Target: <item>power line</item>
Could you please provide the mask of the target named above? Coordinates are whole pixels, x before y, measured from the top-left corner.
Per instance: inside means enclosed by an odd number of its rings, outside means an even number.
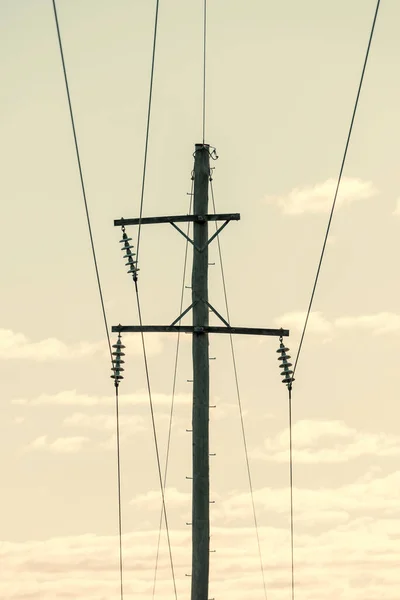
[[[294,565],[294,514],[293,491],[293,455],[292,432],[292,386],[291,383],[288,387],[289,425],[289,466],[290,488],[290,520],[291,564],[291,586],[292,600],[295,598],[295,588]]]
[[[141,337],[145,370],[146,379],[149,401],[153,433],[155,448],[158,472],[159,481],[162,499],[162,506],[166,528],[167,537],[170,561],[173,583],[175,599],[177,600],[177,593],[174,568],[167,515],[166,509],[165,498],[161,465],[155,420],[151,389],[148,362],[143,330],[141,332]],[[138,314],[140,327],[143,327],[141,308],[137,283],[135,280],[135,286]]]
[[[123,562],[122,539],[122,511],[121,488],[121,471],[120,464],[121,466],[120,453],[120,434],[119,411],[119,390],[118,381],[115,379],[115,396],[116,418],[116,428],[117,464],[117,475],[118,497],[118,515],[119,537],[119,556],[120,578],[120,596],[122,600],[124,596],[123,591]]]
[[[155,64],[156,48],[158,28],[159,0],[156,0],[156,4],[154,28],[150,80],[145,142],[140,204],[136,259],[138,265],[140,248],[141,230],[141,220],[143,215],[144,197],[147,168],[147,163],[151,114],[153,91]],[[151,416],[156,456],[159,480],[162,499],[162,509],[166,526],[168,545],[175,597],[177,600],[177,593],[171,546],[168,523],[165,500],[163,481],[155,421],[147,356],[144,335],[142,330],[141,335],[144,362],[147,386]],[[134,279],[138,313],[140,326],[143,327],[141,309],[137,279]],[[158,559],[158,550],[157,552],[157,561]]]
[[[354,123],[359,101],[370,50],[381,0],[378,0],[376,6],[368,43],[360,80],[351,120],[350,126],[340,169],[332,206],[329,218],[325,236],[319,261],[308,308],[305,321],[293,370],[295,373],[302,347],[314,298],[323,259],[330,230],[338,194],[346,160]]]
[[[354,124],[367,65],[371,46],[380,5],[380,0],[377,0],[376,6],[361,75],[347,138],[338,178],[334,196],[320,257],[309,303],[298,349],[293,369],[293,376],[296,371],[309,319],[314,298],[330,230],[339,190],[346,161],[349,146]],[[292,600],[294,600],[295,596],[294,563],[294,520],[293,497],[293,455],[292,432],[292,407],[291,384],[288,388],[289,395],[288,399],[289,405],[289,448],[290,456],[289,460],[290,464],[290,515],[291,537],[291,582]]]
[[[138,263],[139,255],[141,232],[141,221],[143,213],[143,209],[145,185],[146,178],[147,164],[148,148],[151,114],[153,90],[154,75],[155,63],[156,47],[158,27],[159,0],[156,0],[156,5],[154,29],[152,55],[150,81],[150,86],[148,104],[147,119],[145,141],[144,156],[142,180],[139,217],[137,245],[137,254],[136,258]]]
[[[163,483],[165,489],[166,487],[169,459],[171,437],[176,387],[178,361],[179,355],[181,333],[179,330],[177,337],[174,366],[171,403],[168,432],[165,466]],[[183,307],[185,283],[189,242],[187,239],[185,247],[183,270],[182,283],[180,301],[178,314],[182,314]],[[160,516],[158,537],[155,569],[153,585],[153,600],[155,595],[160,543],[163,518],[163,509],[162,507]],[[191,214],[192,202],[193,196],[194,180],[192,176],[192,183],[190,197],[189,214]],[[186,234],[189,237],[190,223],[188,223]]]
[[[267,593],[265,577],[262,556],[257,516],[256,514],[253,487],[248,452],[243,414],[240,389],[239,384],[235,352],[232,334],[229,334],[231,351],[238,404],[240,416],[241,427],[244,446],[246,465],[251,498],[252,506],[253,518],[256,534],[258,549],[263,585],[265,600],[267,600]],[[225,275],[223,265],[221,246],[219,236],[217,236],[217,242],[223,287],[226,313],[228,322],[230,323],[230,317],[226,284]],[[210,186],[214,213],[216,213],[216,207],[212,179],[210,175]]]
[[[75,149],[79,172],[82,192],[87,220],[92,251],[96,275],[102,310],[111,360],[112,360],[111,342],[109,333],[107,320],[99,272],[92,231],[85,187],[82,167],[78,142],[72,106],[68,80],[63,50],[56,4],[56,0],[52,0],[57,31],[60,52],[63,70],[67,96],[70,116],[73,133]]]
[[[204,0],[203,17],[203,95],[202,118],[202,131],[203,145],[205,142],[206,116],[206,61],[207,39],[207,0]]]
[[[113,364],[112,359],[112,351],[104,300],[99,272],[92,231],[82,167],[73,111],[65,61],[56,3],[56,0],[52,0],[55,21],[66,90],[71,123],[72,128],[76,155],[85,210],[96,276],[101,305],[107,341],[109,349],[111,364]],[[121,600],[123,600],[123,566],[122,543],[122,511],[121,488],[120,449],[119,412],[118,387],[116,385],[116,426],[117,448],[117,485],[118,507],[119,547],[120,590],[120,594]]]

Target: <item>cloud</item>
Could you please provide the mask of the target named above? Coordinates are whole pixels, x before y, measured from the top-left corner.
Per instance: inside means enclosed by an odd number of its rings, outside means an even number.
[[[276,324],[285,328],[289,328],[301,332],[303,329],[306,317],[306,312],[295,311],[286,313],[274,320]],[[323,313],[316,311],[318,312],[311,312],[308,322],[307,329],[308,333],[323,334],[331,334],[333,329],[333,324],[326,319],[322,314]]]
[[[12,330],[0,329],[0,359],[26,359],[38,361],[55,360],[62,360],[80,358],[90,356],[98,353],[104,351],[105,343],[94,343],[82,342],[78,344],[69,346],[63,342],[54,338],[48,338],[40,341],[34,342],[30,340],[22,333],[14,333]]]
[[[152,510],[161,510],[162,500],[160,491],[150,491],[144,494],[139,494],[129,502],[138,509]],[[191,503],[191,493],[181,492],[176,487],[170,487],[165,489],[165,500],[167,508],[172,506],[180,509],[184,508],[189,510]]]
[[[398,198],[396,202],[396,207],[394,211],[393,210],[393,215],[399,216],[400,214],[400,198]]]
[[[363,330],[368,331],[375,335],[393,334],[400,333],[400,314],[386,312],[348,317],[346,316],[328,320],[321,312],[313,311],[310,315],[307,327],[307,332],[311,334],[322,335],[326,335],[328,340],[335,333],[346,330]],[[302,332],[304,325],[306,316],[306,312],[296,311],[292,311],[284,314],[274,320],[276,325],[288,328],[295,332]]]
[[[374,334],[379,335],[389,333],[400,333],[400,315],[388,312],[376,313],[378,314],[356,316],[354,317],[343,317],[336,319],[335,324],[336,328],[349,329],[362,329],[370,331]]]
[[[116,425],[116,415],[78,413],[74,413],[63,420],[63,425],[69,427],[91,429],[103,432],[114,432]],[[120,428],[129,428],[129,435],[146,430],[143,417],[136,415],[119,415]]]
[[[44,435],[37,438],[25,447],[25,451],[39,450],[43,450],[55,453],[69,454],[76,453],[82,450],[88,439],[87,437],[78,436],[72,437],[61,437],[56,439],[52,442],[48,442],[48,435]]]
[[[320,485],[316,488],[302,487],[295,482],[293,494],[296,520],[300,519],[304,524],[313,514],[320,513],[318,521],[321,522],[323,513],[328,512],[328,519],[332,521],[332,514],[341,513],[339,519],[343,519],[345,513],[349,522],[364,518],[376,519],[375,513],[386,519],[393,518],[393,510],[398,521],[398,527],[400,533],[400,513],[397,493],[400,488],[400,470],[381,476],[370,479],[363,477],[353,482],[333,487]],[[260,516],[260,522],[264,523],[269,520],[263,513],[288,516],[290,508],[290,493],[288,488],[272,488],[266,487],[254,491],[254,501]],[[218,515],[222,523],[246,520],[251,513],[251,495],[247,492],[231,494],[220,503]]]
[[[400,534],[400,518],[389,518],[384,503],[398,504],[396,492],[400,482],[399,473],[394,473],[377,482],[366,484],[355,483],[335,489],[295,489],[295,578],[307,600],[337,600],[346,589],[346,600],[374,599],[398,600],[400,550],[398,542]],[[0,546],[2,573],[0,584],[0,597],[10,600],[51,600],[57,598],[84,598],[88,600],[119,600],[118,536],[95,535],[89,534],[13,543],[5,541]],[[263,588],[254,526],[242,524],[252,506],[249,494],[238,494],[224,501],[224,508],[231,508],[238,517],[238,522],[222,526],[212,522],[211,533],[211,548],[217,551],[211,555],[210,597],[228,597],[232,600],[241,600],[245,597],[263,598]],[[287,521],[278,526],[277,519],[288,512],[288,489],[254,489],[256,506],[260,517],[258,530],[267,588],[276,600],[285,600],[290,594],[290,538]],[[122,538],[125,594],[128,600],[136,596],[144,600],[150,600],[152,596],[158,529],[156,525],[141,531],[125,532]],[[190,572],[191,551],[190,528],[169,526],[178,597],[188,597],[190,593],[190,578],[184,575]],[[174,597],[166,536],[163,530],[157,576],[156,596],[167,598]],[[379,513],[376,517],[352,515],[350,507],[368,510],[379,506]]]
[[[30,406],[79,406],[83,407],[104,406],[110,406],[115,404],[115,395],[105,396],[98,396],[78,393],[76,390],[69,390],[60,392],[56,394],[42,394],[34,398],[17,398],[12,400],[12,404]],[[120,394],[119,399],[120,405],[131,406],[149,404],[149,397],[147,391],[138,391],[137,393],[131,394]],[[171,399],[171,394],[152,393],[152,398],[153,404],[170,409]],[[191,395],[187,394],[176,394],[174,402],[179,405],[183,404],[187,404],[191,402]]]
[[[293,215],[299,215],[307,212],[312,213],[326,213],[330,211],[335,193],[337,182],[335,179],[329,179],[324,182],[311,186],[300,188],[294,188],[285,196],[270,196],[266,198],[267,202],[277,204],[282,210],[284,214]],[[358,178],[342,178],[337,199],[337,209],[344,205],[370,198],[378,193],[371,181],[364,181]]]
[[[400,456],[400,436],[381,433],[362,432],[350,427],[341,421],[301,420],[293,425],[293,455],[295,463],[317,464],[342,463],[365,456],[379,457]],[[273,438],[267,438],[264,443],[264,447],[255,449],[251,454],[253,458],[276,462],[289,462],[289,430],[286,429]]]
[[[75,344],[68,344],[55,338],[48,338],[38,341],[29,340],[23,333],[16,333],[11,330],[5,329],[0,329],[0,359],[6,360],[15,359],[23,360],[22,359],[38,361],[59,360],[72,360],[76,359],[87,358],[98,355],[109,356],[109,351],[107,343],[105,339],[101,342],[89,342],[85,341]],[[151,334],[146,339],[146,350],[149,355],[154,355],[160,353],[163,347],[163,337],[157,334]],[[142,347],[140,338],[136,335],[131,335],[128,340],[124,340],[126,347],[124,351],[127,356],[132,355],[138,355],[142,354]]]

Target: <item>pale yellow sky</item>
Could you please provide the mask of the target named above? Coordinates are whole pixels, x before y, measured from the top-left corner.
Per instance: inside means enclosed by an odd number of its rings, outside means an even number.
[[[0,519],[1,559],[0,597],[6,600],[119,599],[114,405],[106,343],[88,237],[52,9],[50,0],[0,0],[0,91],[2,233],[0,241],[2,264],[0,347],[2,399],[0,425],[2,486]],[[400,551],[400,440],[395,358],[400,348],[400,288],[398,283],[400,84],[398,73],[400,2],[382,0],[376,31],[334,221],[293,393],[294,440],[296,599],[301,600],[398,600]],[[241,222],[231,223],[221,236],[232,321],[236,325],[291,328],[288,346],[296,353],[338,173],[376,2],[372,0],[248,0],[209,0],[207,141],[219,150],[213,182],[219,211],[242,213]],[[134,290],[122,262],[113,218],[138,216],[155,2],[147,0],[59,0],[58,7],[89,205],[109,323],[136,324]],[[193,147],[201,138],[202,0],[161,2],[144,214],[151,216],[187,212]],[[290,598],[290,563],[287,414],[287,399],[276,362],[277,339],[235,339],[240,383],[269,600]],[[213,411],[210,426],[211,438],[212,539],[210,597],[233,600],[264,598],[228,340],[211,339]],[[121,390],[122,477],[126,600],[151,599],[160,504],[158,481],[140,344],[135,335],[126,335],[127,371]],[[180,353],[167,500],[179,599],[188,597],[190,564],[190,452],[190,338],[185,337]],[[140,285],[144,323],[170,323],[178,313],[185,241],[168,226],[147,226],[142,229]],[[165,454],[175,343],[174,336],[147,336],[161,455]],[[164,537],[156,598],[174,598]],[[218,267],[210,268],[210,302],[223,312],[222,287]],[[213,245],[209,261],[218,259]]]

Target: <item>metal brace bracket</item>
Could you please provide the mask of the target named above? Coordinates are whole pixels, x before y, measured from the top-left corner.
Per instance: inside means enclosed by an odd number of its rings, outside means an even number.
[[[189,236],[187,236],[185,232],[184,232],[173,222],[170,223],[186,240],[192,244],[195,249],[199,252],[203,252],[219,234],[227,225],[230,221],[228,220],[223,223],[209,239],[206,245],[201,248],[198,247]]]

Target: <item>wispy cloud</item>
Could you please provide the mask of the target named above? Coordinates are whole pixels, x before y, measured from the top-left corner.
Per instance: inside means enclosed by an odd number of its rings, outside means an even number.
[[[387,518],[395,509],[397,516],[399,514],[397,493],[392,493],[400,487],[400,470],[379,477],[375,475],[371,480],[364,477],[350,483],[333,487],[323,486],[316,488],[294,486],[294,492],[296,519],[302,516],[304,521],[315,512],[320,513],[327,511],[331,513],[346,513],[348,521],[360,518],[367,514],[373,520],[373,513],[378,512]],[[266,487],[258,489],[254,493],[255,503],[259,510],[279,515],[288,513],[290,498],[288,488],[274,488]],[[219,511],[218,516],[222,518],[244,520],[251,511],[251,497],[248,492],[232,494],[222,501],[216,510]],[[398,519],[398,527],[400,532],[400,519]]]
[[[396,206],[394,211],[393,212],[394,215],[399,216],[400,216],[400,198],[398,198],[396,202]]]
[[[115,404],[115,396],[100,396],[84,394],[80,394],[75,390],[69,390],[60,392],[56,394],[42,394],[33,398],[17,398],[12,400],[12,404],[30,406],[43,406],[47,405],[56,406],[78,406],[82,407],[101,406],[110,406]],[[149,403],[149,397],[146,391],[141,390],[136,393],[130,394],[120,394],[119,399],[121,405],[140,405]],[[152,393],[152,399],[153,403],[162,407],[169,408],[171,403],[171,394]],[[174,402],[177,404],[188,404],[191,400],[190,394],[176,394]]]
[[[391,334],[400,333],[400,314],[388,312],[382,312],[368,315],[348,316],[339,317],[330,320],[323,315],[323,313],[317,311],[310,313],[307,329],[308,333],[328,336],[328,338],[338,331],[353,330],[364,330],[376,335]],[[297,332],[301,332],[304,326],[306,316],[306,312],[296,311],[292,311],[284,314],[274,320],[277,325],[281,327],[287,327]]]
[[[5,329],[0,329],[0,359],[26,359],[38,361],[57,360],[65,360],[90,356],[105,351],[106,347],[104,343],[96,343],[82,342],[78,344],[69,346],[63,342],[55,338],[49,338],[38,341],[30,341],[24,334]]]
[[[358,431],[341,421],[302,420],[293,425],[293,441],[294,455],[296,463],[318,464],[329,463],[344,463],[365,456],[384,457],[400,455],[400,436],[381,433],[374,433],[366,431]],[[253,450],[252,458],[276,462],[287,462],[289,458],[289,430],[285,429],[275,437],[266,439],[263,447]]]
[[[81,451],[85,444],[89,441],[87,437],[80,436],[70,437],[61,437],[57,438],[53,441],[49,441],[47,434],[42,436],[38,437],[25,447],[24,451],[46,451],[54,453],[71,454]]]
[[[63,421],[63,425],[72,428],[89,429],[104,432],[115,432],[116,420],[115,415],[78,413],[78,412],[66,417]],[[130,436],[131,434],[146,430],[143,417],[136,415],[120,415],[119,418],[120,427],[123,428],[127,427],[129,430]]]
[[[327,213],[331,208],[337,184],[336,179],[330,179],[312,186],[292,189],[289,193],[283,196],[269,196],[266,198],[267,202],[276,204],[280,207],[284,214],[291,215],[299,215],[305,213]],[[337,199],[337,209],[344,205],[367,199],[372,197],[378,193],[371,181],[364,181],[358,178],[343,178],[340,187]]]
[[[162,500],[160,492],[152,490],[144,494],[139,494],[130,501],[130,504],[139,509],[152,510],[160,510]],[[191,504],[191,493],[183,492],[174,487],[169,487],[165,489],[165,502],[170,507],[186,508],[189,509]]]
[[[19,359],[32,360],[40,362],[54,360],[71,360],[91,357],[101,355],[105,356],[109,355],[108,346],[106,340],[99,342],[93,342],[83,341],[76,344],[68,344],[55,338],[48,338],[37,341],[32,341],[28,337],[21,333],[16,333],[11,330],[5,329],[0,329],[0,360]],[[149,355],[157,354],[162,351],[163,346],[162,341],[162,337],[156,334],[148,335],[146,349]],[[142,353],[142,349],[141,342],[138,336],[132,335],[126,343],[125,353],[128,355],[138,355]]]
[[[400,583],[399,551],[400,520],[389,516],[384,506],[398,506],[397,495],[392,491],[399,489],[399,472],[373,482],[365,483],[359,482],[334,489],[295,489],[296,515],[296,577],[305,596],[310,600],[337,600],[343,590],[348,590],[347,599],[380,598],[397,600]],[[0,597],[10,600],[48,600],[62,596],[95,600],[118,597],[118,537],[87,534],[20,543],[2,542],[0,550],[2,573],[0,584]],[[218,503],[227,515],[239,519],[223,526],[213,523],[211,545],[217,552],[217,559],[212,562],[212,595],[238,600],[248,596],[263,597],[263,588],[255,532],[251,522],[251,499],[249,494],[237,494]],[[259,518],[258,531],[264,563],[268,565],[268,586],[277,600],[285,600],[290,592],[290,539],[286,518],[288,511],[288,489],[263,488],[253,490]],[[123,535],[125,582],[127,589],[133,589],[143,599],[151,598],[154,574],[154,553],[157,545],[158,529],[154,527]],[[184,574],[190,572],[190,527],[173,528],[169,527],[179,597],[189,596],[191,580]],[[173,595],[168,549],[164,534],[161,541],[156,594],[166,598]],[[363,512],[378,509],[378,517],[365,517]],[[271,512],[276,517],[271,521]]]
[[[317,312],[311,312],[308,323],[308,331],[311,333],[327,335],[332,333],[333,329],[333,323],[326,319],[321,312],[315,311]],[[299,332],[303,329],[306,317],[306,312],[296,311],[292,311],[284,314],[278,318],[275,319],[275,323],[283,327],[293,329]]]
[[[400,333],[400,315],[398,314],[387,312],[382,312],[377,314],[356,316],[350,317],[342,317],[335,320],[335,325],[337,328],[348,329],[362,329],[370,331],[374,334],[378,335],[390,333]]]

